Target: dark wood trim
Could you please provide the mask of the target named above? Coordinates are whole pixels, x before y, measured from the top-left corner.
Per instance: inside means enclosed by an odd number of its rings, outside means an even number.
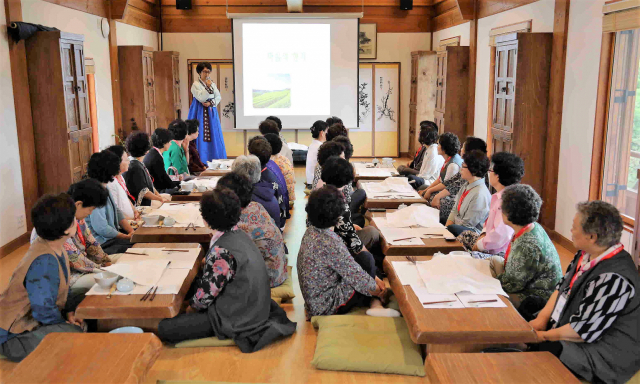
[[[111,75],[112,95],[113,112],[114,122],[114,134],[117,138],[123,132],[122,119],[121,91],[120,86],[120,75],[118,53],[116,20],[110,18],[109,21],[110,31],[108,39],[109,39],[109,54]],[[117,140],[114,143],[119,144]]]
[[[540,222],[551,229],[555,229],[559,164],[563,108],[567,46],[569,22],[570,0],[555,0],[554,25],[551,60],[548,116],[545,151],[545,165],[543,179],[542,198],[545,203],[542,207]]]
[[[28,231],[1,247],[0,248],[0,259],[1,259],[15,251],[24,245],[29,243],[30,235],[31,231]]]
[[[101,17],[108,17],[110,7],[107,1],[99,0],[44,0],[44,1],[79,11]]]
[[[614,49],[615,33],[603,33],[602,38],[598,84],[596,99],[596,111],[594,127],[591,169],[589,193],[589,200],[597,200],[601,198],[602,181],[602,177],[606,139],[607,124],[609,108],[609,103]]]
[[[398,157],[403,158],[412,158],[409,154],[409,152],[400,152],[399,154],[400,156]]]
[[[30,231],[33,227],[30,216],[30,212],[38,197],[38,183],[35,144],[33,129],[32,111],[29,88],[27,66],[25,40],[15,43],[10,37],[8,42],[14,104],[15,111],[21,173],[27,230]],[[20,0],[4,0],[7,26],[16,21],[22,21],[22,12]]]
[[[479,0],[478,15],[479,19],[494,15],[500,13],[522,6],[539,1],[537,0]]]
[[[577,250],[573,244],[573,242],[554,230],[547,227],[541,224],[547,233],[550,239],[555,242],[559,244],[566,249],[573,253],[577,253]]]
[[[488,104],[487,127],[487,144],[488,154],[491,155],[493,150],[492,136],[493,116],[494,88],[495,76],[495,70],[496,62],[495,58],[496,54],[496,47],[492,46],[490,49],[490,59],[488,97]]]
[[[477,65],[477,27],[478,19],[477,21],[478,0],[474,0],[474,11],[473,18],[470,22],[470,33],[469,56],[469,84],[467,110],[467,136],[474,136],[475,112],[476,75]]]

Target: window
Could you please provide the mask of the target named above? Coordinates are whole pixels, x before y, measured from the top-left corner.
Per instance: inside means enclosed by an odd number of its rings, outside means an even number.
[[[636,211],[638,195],[638,170],[640,166],[640,98],[635,97],[640,90],[640,29],[617,31],[615,35],[607,122],[601,192],[601,199],[615,205],[626,218],[626,222],[631,223]]]

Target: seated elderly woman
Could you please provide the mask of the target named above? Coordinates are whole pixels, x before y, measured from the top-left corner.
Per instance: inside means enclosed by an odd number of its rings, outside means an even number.
[[[113,198],[116,205],[123,213],[128,220],[140,219],[140,215],[135,208],[134,204],[136,200],[131,194],[128,189],[125,181],[122,175],[128,170],[130,162],[128,155],[123,146],[117,145],[106,148],[110,151],[117,155],[121,159],[120,166],[120,171],[118,175],[116,175],[113,181],[107,184],[107,189]]]
[[[278,190],[282,192],[283,199],[287,209],[287,217],[290,218],[289,211],[290,202],[289,189],[284,173],[279,166],[274,160],[274,156],[278,156],[282,147],[282,142],[278,135],[270,133],[263,136],[269,143],[272,149],[270,158],[266,165],[267,168],[275,175],[278,185]],[[294,175],[290,174],[290,179]]]
[[[284,136],[281,132],[283,127],[282,128],[282,123],[280,119],[276,116],[269,116],[264,120],[270,120],[276,123],[277,128],[277,132],[272,131],[268,132],[261,132],[261,134],[271,133],[278,134],[281,139],[283,144],[282,143],[281,155],[288,159],[291,164],[293,164],[293,153],[288,144]],[[291,200],[296,200],[292,198]]]
[[[134,230],[122,212],[117,206],[113,197],[108,193],[106,204],[93,210],[86,218],[86,222],[94,237],[100,244],[105,253],[109,255],[124,252],[133,245],[130,240]],[[114,180],[115,176],[119,174],[121,159],[111,151],[105,150],[91,155],[88,165],[88,176],[100,182],[105,189],[108,183]]]
[[[382,263],[385,257],[382,251],[380,243],[380,232],[374,226],[367,226],[363,228],[356,227],[352,221],[352,213],[344,195],[344,187],[353,181],[354,177],[354,170],[350,163],[345,159],[336,156],[332,156],[326,161],[322,169],[322,179],[326,185],[332,185],[340,190],[345,198],[345,210],[334,228],[334,232],[340,236],[354,258],[366,258],[375,260],[376,270],[376,275],[383,276],[382,267]]]
[[[162,320],[159,325],[158,334],[162,340],[174,343],[184,340],[218,336],[218,339],[233,339],[243,353],[255,352],[278,338],[295,333],[296,324],[288,320],[285,312],[271,299],[269,277],[262,255],[250,237],[237,227],[241,212],[241,204],[237,195],[227,188],[218,188],[204,194],[200,204],[202,217],[209,227],[215,231],[204,264],[202,274],[196,279],[192,288],[196,292],[189,300],[188,313],[172,318]]]
[[[328,185],[311,193],[306,208],[310,225],[307,229],[302,240],[297,260],[297,268],[300,287],[304,299],[307,318],[308,320],[313,316],[343,314],[355,307],[370,307],[366,314],[373,316],[398,316],[398,311],[383,308],[381,300],[386,296],[386,288],[384,282],[375,276],[375,266],[370,258],[353,258],[342,239],[331,229],[337,225],[346,208],[343,194],[334,186]]]
[[[164,164],[166,172],[171,175],[175,175],[174,167],[177,171],[177,175],[187,177],[189,173],[187,158],[185,148],[189,148],[184,144],[188,140],[187,138],[188,130],[186,122],[181,119],[176,119],[169,124],[168,129],[173,135],[173,139],[168,150],[163,153]]]
[[[514,233],[513,229],[504,223],[502,217],[502,196],[504,189],[508,186],[519,183],[525,172],[523,160],[516,155],[508,152],[500,152],[494,154],[491,159],[491,166],[489,170],[489,178],[491,186],[496,189],[496,193],[492,195],[491,199],[489,215],[485,223],[481,235],[474,231],[465,231],[457,238],[475,258],[487,258],[493,255],[503,256]]]
[[[284,179],[285,186],[287,191],[287,196],[289,203],[291,209],[296,198],[295,191],[295,176],[292,162],[282,154],[282,150],[284,143],[280,137],[280,136],[272,133],[268,133],[263,136],[269,141],[272,148],[272,155],[268,165],[272,162],[277,165]],[[279,179],[279,186],[281,185]]]
[[[131,157],[128,171],[123,176],[129,190],[135,201],[136,206],[150,206],[152,201],[156,201],[160,204],[170,200],[162,197],[153,184],[153,180],[143,161],[148,152],[151,147],[148,134],[144,132],[138,131],[130,134],[126,140],[126,147]]]
[[[343,190],[351,211],[352,217],[352,222],[359,227],[364,227],[365,223],[364,215],[366,211],[364,204],[366,200],[366,193],[364,189],[355,189],[352,181],[345,186]],[[349,138],[342,135],[340,135],[333,138],[332,141],[342,144],[344,148],[344,159],[349,161],[353,154],[354,150],[353,146]]]
[[[640,279],[637,268],[631,256],[620,242],[623,224],[619,211],[612,205],[602,201],[592,201],[578,204],[571,231],[573,244],[579,250],[545,306],[530,324],[536,330],[539,344],[529,345],[531,351],[551,351],[576,375],[589,382],[626,383],[640,368],[640,356],[638,347],[640,343]]]
[[[335,138],[339,136],[349,137],[348,136],[348,131],[342,122],[334,122],[334,123],[330,125],[327,131],[326,137],[326,141],[331,141]]]
[[[337,142],[333,141],[326,141],[319,147],[317,157],[317,164],[314,171],[314,176],[312,185],[312,189],[316,189],[321,188],[324,184],[321,177],[322,167],[326,161],[331,157],[335,156],[345,158],[345,149],[343,145]],[[352,188],[346,191],[349,195],[354,192]]]
[[[555,247],[543,228],[536,222],[538,218],[542,201],[533,188],[528,185],[517,184],[504,188],[502,196],[502,214],[504,223],[513,229],[515,235],[508,247],[504,257],[495,256],[491,258],[493,272],[501,283],[504,290],[509,296],[515,307],[519,309],[522,315],[528,320],[542,308],[553,292],[554,288],[562,276],[561,266],[558,254]]]
[[[468,184],[457,193],[456,200],[456,206],[451,212],[446,223],[447,228],[454,236],[458,236],[465,231],[471,231],[479,233],[489,213],[491,195],[485,184],[485,176],[489,168],[490,164],[489,160],[484,152],[477,150],[464,154],[464,163],[460,171],[462,177]]]
[[[280,228],[284,228],[286,220],[289,216],[289,210],[288,203],[285,204],[284,193],[281,189],[274,173],[269,168],[267,165],[270,160],[272,151],[270,144],[263,136],[256,136],[249,140],[247,151],[252,155],[256,156],[260,161],[261,172],[260,177],[260,181],[256,184],[265,188],[269,187],[273,189],[279,206],[280,214]],[[283,190],[286,191],[286,186]]]
[[[269,276],[270,285],[272,288],[280,285],[287,279],[287,265],[288,263],[282,234],[269,214],[261,204],[252,201],[253,186],[247,177],[234,172],[231,172],[221,178],[217,184],[217,188],[228,188],[234,192],[239,198],[242,210],[237,224],[238,228],[246,233],[254,242],[256,246],[260,251],[266,265]]]
[[[436,129],[430,129],[434,123],[430,121],[422,121],[420,124],[420,129],[418,141],[421,146],[416,152],[412,161],[405,165],[401,165],[397,167],[398,174],[406,176],[411,175],[418,175],[422,167],[423,161],[427,150],[430,146],[435,144],[435,148],[431,152],[437,154],[438,131],[436,125]]]
[[[75,215],[77,226],[76,234],[67,240],[64,247],[69,259],[70,272],[69,283],[70,291],[68,300],[72,300],[78,304],[83,299],[84,295],[95,283],[94,277],[101,267],[107,266],[118,259],[114,256],[109,257],[103,250],[99,243],[94,237],[85,222],[85,218],[92,213],[94,209],[106,206],[109,193],[99,182],[93,179],[85,179],[70,186],[67,194],[74,200],[76,208]],[[31,244],[37,239],[37,233],[34,228],[31,237]]]
[[[278,202],[275,196],[275,192],[271,185],[264,183],[260,183],[261,171],[261,166],[260,161],[257,157],[252,155],[248,156],[241,155],[236,158],[232,164],[231,171],[244,176],[252,183],[253,187],[251,200],[264,207],[274,221],[277,228],[282,228],[280,210]]]
[[[151,136],[151,139],[153,146],[143,158],[143,163],[147,169],[157,191],[161,193],[171,193],[176,187],[180,185],[180,182],[172,180],[167,173],[164,167],[163,153],[167,151],[172,142],[173,135],[169,130],[162,128],[157,128]]]
[[[58,332],[66,332],[81,333],[85,322],[75,317],[74,308],[66,306],[69,287],[69,260],[64,246],[69,239],[75,236],[78,225],[76,221],[76,204],[70,196],[64,193],[59,195],[45,195],[38,200],[31,211],[31,218],[38,236],[30,246],[13,273],[6,288],[0,296],[0,353],[12,361],[19,362],[33,351],[47,334]]]
[[[187,135],[184,142],[187,143],[187,149],[186,153],[188,165],[189,173],[193,175],[194,174],[198,174],[202,172],[208,168],[201,160],[200,155],[197,148],[197,139],[199,135],[199,128],[200,124],[199,120],[195,119],[190,119],[185,121],[187,128]]]
[[[464,188],[469,183],[461,177],[461,173],[459,171],[456,175],[444,181],[438,180],[425,190],[419,192],[427,201],[429,205],[440,210],[440,220],[443,225],[446,221],[456,202],[455,198],[460,189]],[[485,141],[475,137],[469,136],[462,147],[461,152],[461,156],[473,150],[480,150],[487,154],[487,146]],[[485,184],[489,187],[489,181],[485,176]]]
[[[456,136],[450,133],[439,137],[437,125],[432,122],[423,122],[419,135],[419,141],[425,149],[420,160],[420,166],[414,173],[411,168],[400,168],[403,174],[407,175],[411,183],[415,189],[422,190],[427,188],[449,172],[453,170],[458,160],[454,155],[449,163],[454,165],[448,166],[445,162],[443,154],[459,150],[459,142]]]

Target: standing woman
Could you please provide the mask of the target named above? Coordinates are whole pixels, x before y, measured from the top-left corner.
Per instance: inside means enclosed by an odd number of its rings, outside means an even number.
[[[196,143],[198,151],[203,162],[209,161],[213,159],[227,159],[223,135],[222,135],[220,122],[216,106],[221,102],[221,96],[216,86],[209,77],[212,70],[211,64],[207,62],[200,62],[196,68],[199,78],[195,80],[191,88],[191,92],[194,98],[191,105],[188,115],[188,119],[195,119],[199,120],[201,133],[198,137]]]
[[[319,147],[326,141],[326,135],[328,127],[328,124],[318,119],[310,128],[313,139],[312,143],[309,145],[307,154],[306,165],[306,178],[307,190],[312,190],[311,186],[314,179],[314,173],[317,163],[317,155]]]

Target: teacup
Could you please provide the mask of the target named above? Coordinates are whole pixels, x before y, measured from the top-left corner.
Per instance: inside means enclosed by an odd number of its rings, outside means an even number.
[[[227,164],[223,163],[220,164],[220,169],[225,170],[229,168],[229,166]]]
[[[194,187],[194,184],[192,183],[183,183],[181,184],[181,188],[183,191],[187,191],[189,192],[193,191]]]
[[[95,274],[94,278],[96,282],[100,287],[104,289],[109,289],[118,279],[119,277],[120,276],[114,273],[105,271],[106,272],[102,272]]]
[[[132,291],[135,287],[135,283],[131,280],[126,278],[124,278],[117,282],[116,287],[119,292],[127,293],[128,292]]]
[[[173,218],[169,216],[168,216],[164,218],[163,225],[166,226],[173,226],[176,222],[177,221]]]
[[[207,191],[207,187],[204,185],[201,185],[197,186],[197,188],[198,192],[202,192],[202,193]]]
[[[160,218],[160,216],[158,215],[151,215],[149,216],[142,216],[142,218],[144,221],[145,225],[157,225]]]
[[[218,166],[219,168],[221,164],[220,163],[210,162],[209,161],[208,166],[210,167],[208,168],[213,170],[218,169]]]

